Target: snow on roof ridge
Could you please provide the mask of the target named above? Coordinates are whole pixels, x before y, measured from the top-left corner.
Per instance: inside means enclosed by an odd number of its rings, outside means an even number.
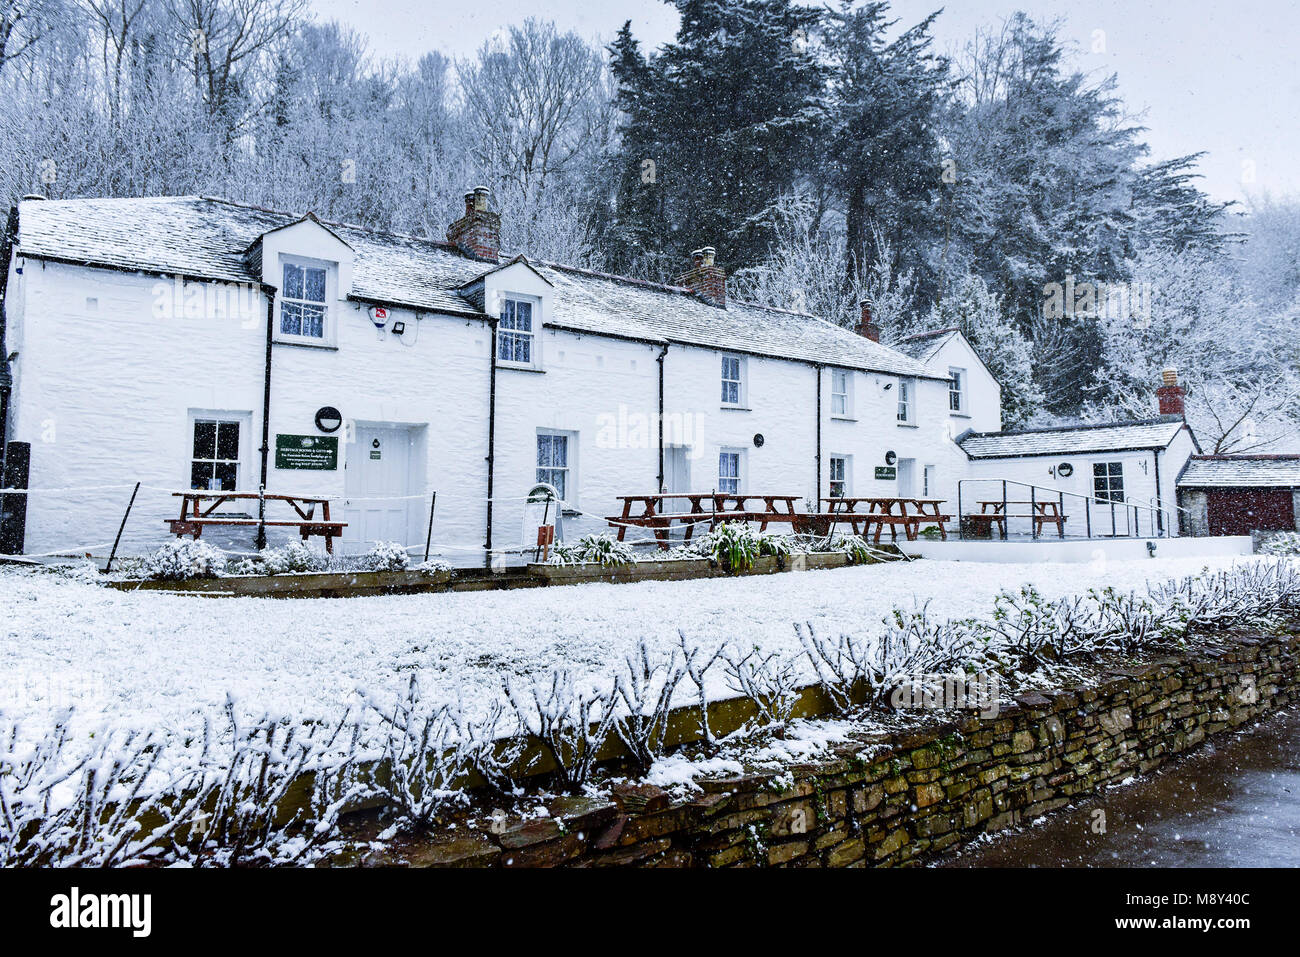
[[[348,222],[321,218],[312,211],[303,214],[214,196],[200,195],[196,197],[175,197],[179,198],[194,198],[274,215],[290,217],[299,221],[309,215],[322,225],[359,231],[382,237],[426,243],[465,256],[458,247],[448,241]]]
[[[1181,419],[1155,417],[1148,419],[1103,423],[1085,423],[1008,431],[982,432],[971,432],[966,435],[967,439],[975,438],[1002,437],[1047,433],[1115,428],[1140,427],[1162,424],[1177,425],[1184,424]]]
[[[1300,461],[1300,453],[1218,453],[1216,454],[1195,454],[1190,456],[1190,460],[1207,461]]]
[[[957,327],[947,327],[941,329],[931,330],[927,330],[909,335],[898,340],[899,343],[924,339],[946,334],[957,333],[961,330]]]

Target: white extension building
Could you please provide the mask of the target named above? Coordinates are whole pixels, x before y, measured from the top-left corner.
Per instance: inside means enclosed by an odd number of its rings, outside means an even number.
[[[1137,425],[1143,437],[1063,447],[1064,431],[1044,446],[1027,433],[1000,446],[999,387],[962,335],[948,330],[894,350],[878,343],[866,307],[856,332],[812,316],[728,300],[724,272],[703,249],[677,285],[659,285],[523,258],[499,258],[499,220],[480,189],[443,241],[396,235],[206,197],[22,201],[11,218],[5,241],[3,435],[9,483],[29,486],[23,509],[6,496],[8,551],[102,551],[115,535],[133,485],[143,483],[122,542],[128,551],[162,540],[179,507],[172,490],[221,489],[314,494],[332,498],[351,548],[382,539],[422,546],[435,492],[434,551],[461,555],[523,544],[523,498],[539,480],[555,484],[567,502],[566,533],[605,530],[619,495],[665,491],[752,491],[790,495],[916,495],[945,499],[954,513],[961,479],[1002,477],[1079,492],[1106,491],[1148,505],[1174,501],[1171,483],[1195,445],[1181,420]],[[1097,462],[1107,463],[1104,487],[1092,479]],[[1069,457],[1076,463],[1072,479],[1058,468]]]

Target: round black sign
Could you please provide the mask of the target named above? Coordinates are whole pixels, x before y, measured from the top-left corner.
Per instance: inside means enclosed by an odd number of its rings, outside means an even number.
[[[765,437],[760,433],[754,435],[753,440],[754,446],[760,448],[764,445],[765,441]]]
[[[315,423],[318,429],[324,432],[331,433],[337,431],[342,423],[342,416],[338,409],[330,406],[319,408],[315,415]]]
[[[885,457],[886,465],[893,466],[897,460],[897,456],[895,452],[891,450],[886,452]]]
[[[1067,478],[1072,475],[1074,470],[1072,465],[1066,461],[1057,466],[1057,475],[1060,477]]]

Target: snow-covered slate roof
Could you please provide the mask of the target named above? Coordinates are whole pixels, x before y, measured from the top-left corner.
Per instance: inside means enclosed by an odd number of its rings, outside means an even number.
[[[958,440],[960,445],[970,458],[1003,458],[1033,455],[1062,455],[1098,452],[1166,448],[1185,424],[1181,419],[1156,419],[1127,423],[1066,427],[998,433],[969,433]]]
[[[687,289],[602,274],[534,260],[530,264],[556,287],[556,298],[548,325],[576,331],[708,347],[907,376],[937,378],[913,359],[837,325],[809,315],[732,301],[725,310],[704,302]],[[263,233],[295,222],[302,216],[210,198],[178,197],[25,201],[20,204],[19,254],[82,264],[183,275],[194,278],[242,282],[257,281],[247,251]],[[324,223],[355,251],[352,299],[487,318],[457,290],[494,267],[465,256],[446,242],[382,232],[348,224]]]
[[[1216,455],[1212,456],[1192,456],[1176,482],[1181,487],[1287,487],[1300,488],[1300,455]]]
[[[944,328],[946,329],[930,330],[912,335],[893,343],[890,347],[920,362],[924,362],[932,356],[950,339],[960,332],[955,328]]]

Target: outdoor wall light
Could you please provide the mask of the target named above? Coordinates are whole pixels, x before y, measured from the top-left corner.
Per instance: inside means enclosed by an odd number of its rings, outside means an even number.
[[[342,415],[336,407],[326,406],[317,410],[315,417],[315,424],[322,432],[331,433],[337,431],[342,423]]]
[[[883,387],[883,391],[890,391],[893,387],[893,382],[886,382]]]
[[[402,335],[405,330],[405,322],[398,320],[393,323],[391,331],[396,335]]]

